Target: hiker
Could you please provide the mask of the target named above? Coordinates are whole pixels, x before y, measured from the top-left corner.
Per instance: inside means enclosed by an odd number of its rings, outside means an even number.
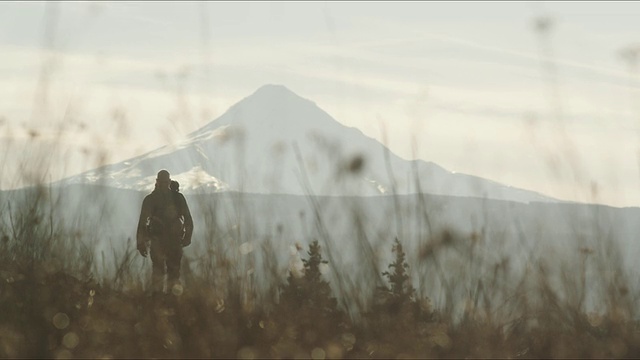
[[[152,264],[152,289],[154,293],[164,292],[165,274],[167,278],[167,292],[173,291],[175,285],[179,285],[180,265],[182,254],[182,247],[190,245],[193,228],[192,218],[186,200],[182,194],[177,191],[172,191],[170,187],[171,181],[169,172],[164,169],[158,172],[154,191],[145,197],[142,204],[137,230],[137,249],[144,258],[150,253]]]

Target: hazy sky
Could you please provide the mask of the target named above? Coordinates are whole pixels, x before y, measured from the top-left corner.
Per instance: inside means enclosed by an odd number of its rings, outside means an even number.
[[[3,169],[2,190],[25,184],[24,171],[48,170],[48,181],[94,168],[99,163],[121,161],[178,140],[212,120],[264,84],[280,84],[313,101],[341,123],[361,129],[367,135],[386,142],[393,152],[406,159],[419,158],[434,162],[450,170],[472,174],[568,200],[596,202],[618,206],[640,205],[640,94],[632,63],[621,56],[621,50],[640,48],[640,3],[626,2],[188,2],[0,2],[0,165]]]

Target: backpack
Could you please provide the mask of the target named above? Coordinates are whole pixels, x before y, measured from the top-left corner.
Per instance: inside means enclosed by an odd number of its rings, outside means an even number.
[[[171,191],[168,193],[157,193],[157,196],[147,228],[148,232],[152,235],[161,235],[169,233],[169,232],[177,234],[184,231],[183,218],[184,214],[179,197],[181,195],[176,191]]]

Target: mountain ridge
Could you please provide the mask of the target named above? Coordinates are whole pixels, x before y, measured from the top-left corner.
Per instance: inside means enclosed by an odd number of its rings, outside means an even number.
[[[244,191],[254,193],[303,194],[309,190],[302,181],[304,173],[315,195],[354,195],[367,196],[389,193],[392,189],[401,194],[424,192],[441,195],[484,197],[500,200],[528,201],[559,201],[533,191],[515,188],[490,180],[471,175],[450,172],[438,164],[422,160],[405,160],[395,154],[378,141],[367,136],[359,129],[342,125],[314,102],[298,95],[283,85],[266,84],[236,103],[220,116],[191,133],[181,142],[165,146],[121,162],[104,166],[61,180],[56,184],[104,184],[116,187],[142,190],[152,188],[155,176],[159,169],[168,169],[186,192]]]

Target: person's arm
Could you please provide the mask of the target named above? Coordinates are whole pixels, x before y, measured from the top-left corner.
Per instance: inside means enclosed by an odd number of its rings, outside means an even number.
[[[147,246],[148,248],[148,236],[146,226],[147,221],[150,215],[150,202],[148,196],[144,198],[142,205],[136,233],[137,248],[140,253],[143,257],[146,257],[148,253]]]
[[[188,205],[184,196],[184,195],[180,194],[181,196],[181,200],[183,203],[183,207],[182,205],[183,210],[184,222],[185,232],[182,244],[184,247],[190,245],[193,231],[193,222]]]

